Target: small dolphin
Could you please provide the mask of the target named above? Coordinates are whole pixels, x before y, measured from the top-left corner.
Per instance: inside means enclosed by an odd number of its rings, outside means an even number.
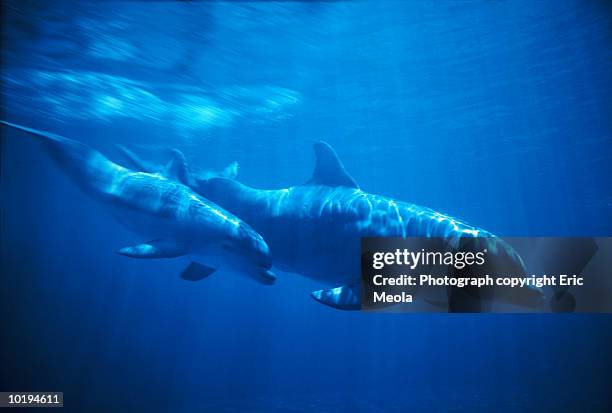
[[[271,248],[275,264],[282,268],[337,287],[312,292],[313,299],[337,309],[354,310],[360,308],[360,242],[362,237],[414,237],[441,238],[448,248],[455,248],[461,239],[470,238],[485,244],[478,247],[488,249],[490,257],[506,268],[513,269],[517,275],[524,275],[524,265],[521,258],[507,243],[490,233],[425,207],[362,191],[345,169],[332,147],[323,141],[314,144],[316,164],[312,177],[304,184],[283,189],[265,190],[252,188],[231,179],[216,176],[206,180],[193,179],[186,168],[178,175],[186,185],[190,185],[195,191],[232,212],[253,226],[266,240]],[[539,307],[543,301],[542,291],[534,288],[496,291],[495,300],[527,307]],[[461,305],[461,298],[452,302],[452,290],[445,305],[452,311],[474,308],[473,304]],[[175,151],[175,159],[185,159]],[[132,159],[140,168],[147,166]],[[454,294],[457,298],[466,294]]]
[[[122,248],[117,253],[134,258],[170,258],[188,256],[192,261],[181,274],[182,278],[194,281],[204,278],[219,268],[236,269],[264,284],[272,284],[277,276],[270,270],[272,264],[269,248],[264,239],[247,224],[217,205],[198,195],[186,185],[158,174],[132,171],[111,161],[97,151],[79,142],[57,135],[6,122],[0,121],[4,125],[38,138],[47,152],[67,175],[88,195],[107,206],[114,217],[127,228],[151,240],[141,244]]]

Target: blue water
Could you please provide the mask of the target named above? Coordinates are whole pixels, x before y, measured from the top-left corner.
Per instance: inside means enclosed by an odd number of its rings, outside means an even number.
[[[167,146],[184,150],[190,163],[206,170],[239,161],[241,181],[259,187],[283,187],[307,181],[313,167],[312,143],[322,138],[332,145],[362,189],[431,207],[501,235],[612,235],[612,6],[606,1],[586,0],[431,2],[146,2],[78,3],[11,0],[3,3],[2,118],[80,140],[119,160],[117,142],[155,155]],[[119,248],[144,241],[124,229],[73,185],[37,147],[17,133],[3,131],[1,185],[1,332],[0,390],[63,391],[67,411],[232,412],[423,412],[610,411],[612,320],[609,315],[429,315],[349,313],[320,306],[308,294],[322,286],[293,273],[281,273],[275,287],[259,286],[233,274],[217,274],[194,285],[178,278],[182,265],[172,261],[129,260],[114,253]]]

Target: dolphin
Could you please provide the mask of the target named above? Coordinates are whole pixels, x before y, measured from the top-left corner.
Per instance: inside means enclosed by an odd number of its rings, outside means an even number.
[[[175,151],[173,164],[182,164],[183,171],[177,175],[197,192],[230,211],[248,223],[263,236],[270,246],[275,263],[279,268],[294,272],[334,287],[311,292],[312,297],[319,302],[337,309],[354,310],[361,308],[360,287],[360,242],[363,237],[417,237],[440,238],[447,248],[455,248],[461,240],[470,239],[482,243],[481,248],[486,248],[497,262],[521,275],[525,275],[524,262],[509,244],[489,232],[428,208],[363,191],[348,173],[332,147],[323,141],[314,144],[316,163],[312,177],[304,184],[282,189],[255,189],[227,177],[194,178],[188,170],[183,156]],[[544,298],[541,290],[536,288],[522,288],[518,290],[496,292],[495,299],[501,302],[534,308],[541,305]],[[446,305],[451,311],[472,311],[474,304],[465,301],[457,289],[452,289],[446,302],[426,300],[435,306]],[[138,168],[147,167],[136,159],[131,159]],[[478,307],[482,301],[492,297],[476,297]]]
[[[146,238],[143,243],[121,248],[116,252],[127,257],[144,259],[186,257],[192,261],[181,274],[182,279],[197,281],[209,275],[219,268],[233,269],[264,284],[272,284],[277,277],[271,270],[272,262],[269,248],[263,238],[246,223],[227,211],[196,193],[187,186],[172,177],[171,171],[167,171],[169,176],[132,170],[112,162],[99,152],[82,143],[57,135],[0,120],[1,124],[37,138],[43,145],[45,150],[66,174],[89,196],[106,206],[113,216],[126,228]]]

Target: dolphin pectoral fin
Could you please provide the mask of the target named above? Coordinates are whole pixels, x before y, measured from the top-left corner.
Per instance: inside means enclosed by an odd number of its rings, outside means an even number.
[[[342,286],[326,290],[321,290],[313,291],[311,295],[315,300],[330,307],[343,310],[359,310],[361,307],[360,292],[359,285],[350,285]]]
[[[217,269],[203,265],[196,262],[191,262],[183,271],[180,276],[182,279],[190,281],[198,281],[203,279],[212,274]]]
[[[342,163],[332,147],[325,142],[321,141],[314,144],[314,148],[316,159],[315,169],[311,179],[305,185],[341,186],[349,187],[359,189],[359,187],[355,181],[346,171]]]
[[[187,254],[186,253],[186,249],[170,241],[162,239],[157,239],[148,242],[133,246],[124,247],[117,251],[121,255],[133,258],[139,258],[143,259],[148,258],[173,258]]]

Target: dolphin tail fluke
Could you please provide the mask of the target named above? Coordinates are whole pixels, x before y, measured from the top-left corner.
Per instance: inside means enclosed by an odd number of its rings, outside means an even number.
[[[318,302],[336,309],[353,311],[351,310],[358,310],[361,308],[360,289],[358,285],[353,284],[351,285],[342,286],[326,290],[322,290],[312,291],[311,296]]]

